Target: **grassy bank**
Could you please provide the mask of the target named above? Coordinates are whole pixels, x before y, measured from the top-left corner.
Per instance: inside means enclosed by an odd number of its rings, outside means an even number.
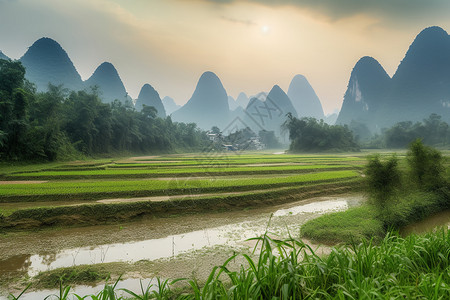
[[[365,238],[373,238],[378,241],[388,230],[394,229],[397,230],[409,224],[414,223],[443,210],[450,208],[450,196],[446,193],[437,194],[435,193],[418,192],[416,191],[406,195],[392,204],[384,217],[384,221],[379,216],[376,208],[371,205],[367,204],[341,212],[333,213],[324,215],[309,221],[301,227],[301,233],[305,237],[318,242],[329,244],[358,242]]]
[[[349,243],[372,237],[378,239],[390,230],[398,230],[407,225],[421,220],[433,214],[450,208],[450,183],[447,178],[446,173],[449,167],[447,159],[436,150],[422,145],[420,141],[412,143],[406,159],[402,162],[410,167],[400,170],[398,159],[394,156],[382,162],[378,156],[370,157],[365,170],[366,176],[364,188],[369,196],[370,201],[361,207],[351,209],[347,211],[324,215],[308,222],[302,226],[301,231],[302,235],[310,239],[324,243]]]

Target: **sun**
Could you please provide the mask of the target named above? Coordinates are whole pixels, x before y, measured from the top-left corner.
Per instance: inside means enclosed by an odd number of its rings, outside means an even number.
[[[270,30],[270,27],[266,25],[265,25],[261,27],[261,32],[264,34],[268,34]]]

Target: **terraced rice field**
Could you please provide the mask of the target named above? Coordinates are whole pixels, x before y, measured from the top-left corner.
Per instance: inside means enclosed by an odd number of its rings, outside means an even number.
[[[201,210],[201,205],[209,209],[239,205],[264,205],[267,199],[267,205],[279,199],[293,198],[297,195],[308,193],[332,193],[332,191],[357,185],[361,177],[362,167],[365,162],[364,156],[326,155],[288,155],[215,153],[211,155],[173,155],[106,160],[40,165],[16,168],[12,167],[4,168],[0,171],[0,213],[4,216],[0,220],[0,228],[12,228],[53,225],[83,225],[87,219],[92,218],[91,223],[113,222],[117,219],[130,219],[156,213],[173,213],[180,209],[190,209]],[[108,221],[98,216],[100,214],[110,217]],[[71,219],[68,223],[62,222],[62,218]],[[54,219],[46,220],[50,216]]]

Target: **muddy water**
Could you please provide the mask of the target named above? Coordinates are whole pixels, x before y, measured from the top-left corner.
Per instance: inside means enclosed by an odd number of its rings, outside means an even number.
[[[141,291],[140,281],[135,279],[125,279],[117,283],[115,290],[118,297],[122,296],[127,297],[125,296],[131,297],[128,293],[120,290],[125,288],[134,292],[139,295],[142,294]],[[81,296],[92,295],[97,295],[104,288],[104,283],[99,285],[94,285],[90,286],[86,285],[81,285],[77,286],[70,290],[68,299],[78,299],[72,294],[76,294]],[[34,300],[43,299],[50,295],[55,295],[55,297],[50,297],[50,299],[57,299],[60,291],[48,289],[43,290],[35,291],[24,294],[19,300]],[[148,285],[151,285],[150,290],[153,291],[153,290],[157,291],[157,283],[156,279],[142,279],[142,285],[145,290]],[[7,298],[0,295],[0,300],[6,300]],[[108,284],[113,285],[115,282],[111,282]]]
[[[421,233],[430,232],[438,228],[443,227],[450,230],[450,210],[447,210],[436,214],[417,223],[411,224],[401,230],[402,235],[408,235],[412,233],[420,234]]]
[[[297,236],[299,227],[303,223],[324,213],[334,211],[344,210],[351,206],[357,205],[363,200],[362,196],[348,195],[347,196],[315,198],[294,203],[267,208],[246,210],[235,212],[216,213],[186,216],[163,219],[153,219],[128,224],[66,229],[14,235],[0,238],[0,251],[2,255],[0,261],[0,277],[12,274],[19,274],[34,276],[40,272],[62,267],[113,262],[136,262],[142,260],[152,261],[163,258],[175,259],[179,255],[201,249],[206,249],[222,245],[239,248],[253,246],[245,240],[259,235],[267,231],[282,238],[290,235]]]

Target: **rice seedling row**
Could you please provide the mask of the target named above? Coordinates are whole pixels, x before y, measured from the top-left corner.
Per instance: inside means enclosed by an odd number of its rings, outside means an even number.
[[[330,181],[349,178],[357,178],[360,174],[351,170],[346,170],[342,171],[333,171],[314,173],[309,173],[286,177],[265,178],[227,179],[175,180],[168,181],[156,180],[120,181],[71,182],[49,182],[31,185],[25,184],[3,185],[0,191],[0,202],[29,201],[47,200],[56,199],[61,200],[62,198],[67,200],[78,198],[96,199],[110,195],[131,197],[139,195],[145,195],[143,196],[188,193],[201,193],[232,190],[233,191],[255,189],[263,189],[300,184],[309,182]]]
[[[4,177],[4,179],[11,180],[32,179],[41,178],[50,179],[65,178],[70,179],[96,177],[118,177],[122,176],[137,177],[157,177],[161,175],[168,176],[189,176],[192,174],[231,174],[247,174],[282,173],[308,171],[338,169],[357,169],[357,166],[325,165],[297,165],[289,166],[272,166],[250,167],[231,167],[227,168],[219,167],[206,168],[202,167],[192,168],[167,168],[145,169],[112,169],[100,170],[78,171],[46,171],[14,174],[9,176]]]

